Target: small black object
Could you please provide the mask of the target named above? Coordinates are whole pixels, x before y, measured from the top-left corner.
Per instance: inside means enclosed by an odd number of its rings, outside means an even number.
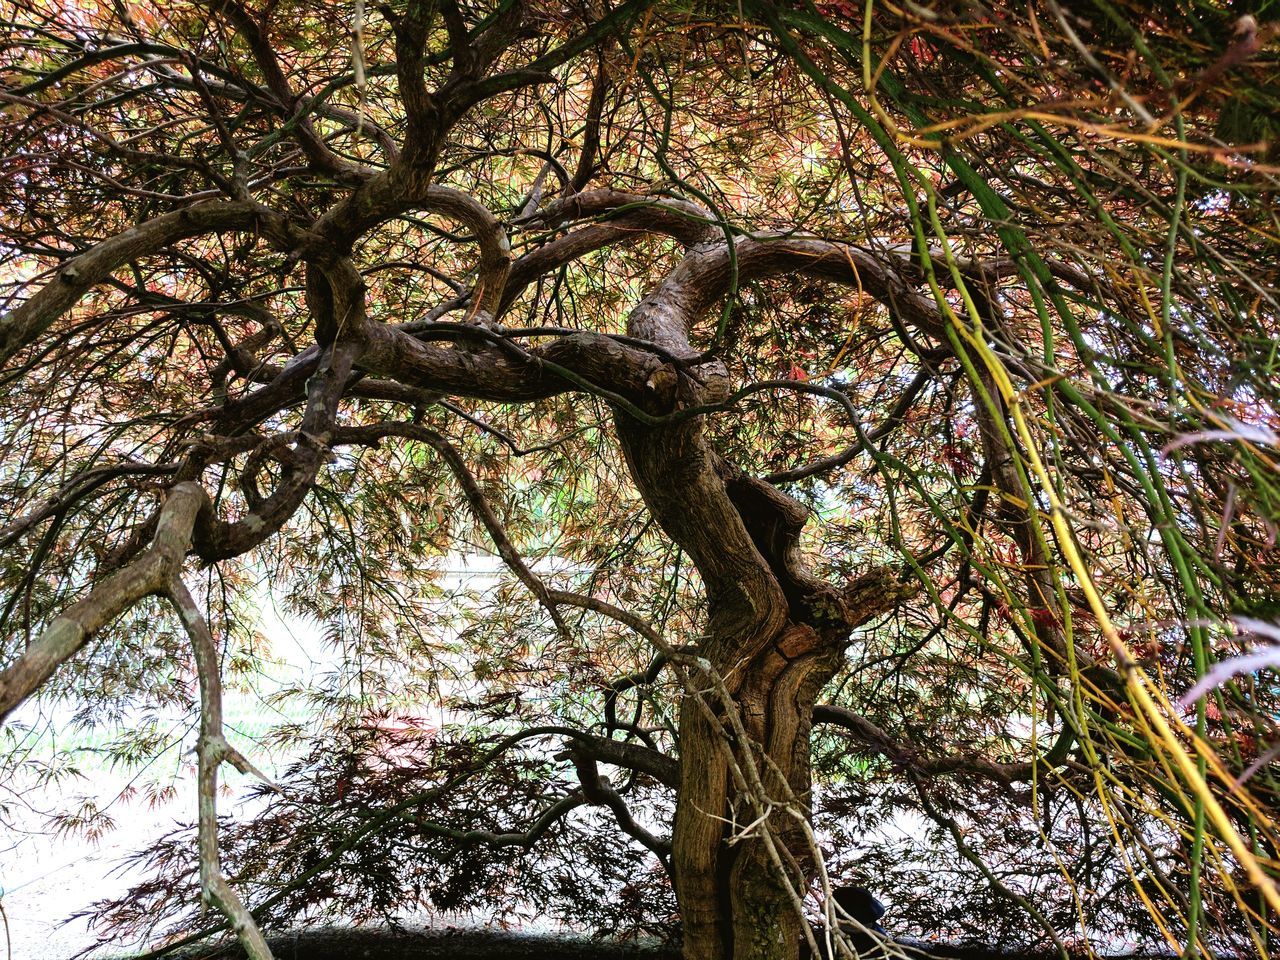
[[[886,954],[882,948],[882,937],[888,937],[885,929],[879,922],[887,909],[867,888],[859,886],[837,888],[833,894],[836,904],[857,923],[846,921],[840,924],[842,931],[853,948],[864,958],[884,958]]]
[[[886,912],[886,908],[867,888],[859,886],[837,888],[834,892],[835,902],[850,916],[868,929],[881,933],[885,932],[879,921]]]
[[[886,908],[867,888],[859,886],[847,886],[834,889],[832,898],[843,913],[836,916],[839,930],[850,944],[864,960],[885,960],[887,955],[883,949],[883,941],[888,938],[888,934],[879,922],[886,912]],[[821,951],[820,960],[829,960],[826,955],[821,928],[815,928],[814,932]],[[813,960],[808,944],[802,942],[801,953],[802,960]]]

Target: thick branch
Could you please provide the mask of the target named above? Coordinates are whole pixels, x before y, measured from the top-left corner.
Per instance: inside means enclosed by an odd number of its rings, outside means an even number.
[[[401,100],[404,106],[407,124],[405,143],[407,163],[429,165],[434,159],[440,131],[440,118],[436,100],[427,89],[424,76],[426,57],[425,47],[437,4],[423,0],[410,0],[403,14],[394,20],[396,70]]]
[[[910,326],[935,334],[942,330],[942,319],[936,303],[910,286],[897,270],[871,251],[848,244],[790,234],[755,233],[735,239],[738,284],[791,272],[854,286],[886,306]],[[670,303],[688,323],[696,322],[727,293],[734,274],[726,243],[693,250],[650,297]],[[647,326],[633,331],[640,337],[650,328],[655,335],[660,331]]]
[[[634,819],[624,799],[612,785],[607,777],[600,774],[593,758],[571,748],[569,752],[585,796],[592,804],[606,806],[612,811],[619,826],[623,831],[659,857],[666,867],[671,850],[671,843],[654,836]]]
[[[574,750],[597,761],[643,773],[674,790],[679,786],[679,760],[638,743],[621,741],[585,734],[578,734],[573,737]]]
[[[0,365],[5,364],[16,352],[34,341],[90,290],[127,262],[152,254],[177,241],[207,233],[256,227],[265,220],[278,221],[280,217],[266,208],[252,202],[207,202],[163,215],[131,228],[103,241],[59,267],[54,278],[23,303],[0,318]]]
[[[591,333],[576,333],[527,350],[501,337],[486,346],[484,330],[466,334],[467,349],[445,348],[384,325],[370,330],[371,345],[359,362],[362,369],[409,384],[458,396],[513,402],[526,402],[576,390],[600,394],[611,400],[656,407],[669,406],[670,383],[675,377],[674,371],[660,373],[667,365],[656,353],[626,345],[613,338]],[[450,330],[450,340],[465,338]],[[301,371],[294,371],[295,382]]]
[[[308,386],[308,404],[299,429],[291,438],[294,444],[284,475],[269,496],[252,503],[248,515],[232,523],[218,520],[196,532],[195,547],[202,559],[210,562],[242,554],[278,531],[296,511],[308,494],[321,468],[330,458],[333,423],[344,388],[350,377],[354,357],[363,349],[357,340],[340,340],[321,353],[321,368],[310,380]]]
[[[573,221],[595,219],[615,225],[642,226],[646,229],[675,237],[688,245],[709,242],[721,234],[711,214],[701,206],[683,199],[653,194],[635,193],[610,189],[598,189],[574,194],[549,203],[523,222],[555,226]]]
[[[57,616],[24,652],[0,674],[0,722],[4,719],[47,680],[59,666],[81,649],[95,633],[143,598],[166,591],[172,578],[178,573],[190,544],[197,516],[210,509],[208,496],[198,483],[183,482],[172,488],[161,510],[151,547],[131,563],[97,585],[86,598],[70,606]]]

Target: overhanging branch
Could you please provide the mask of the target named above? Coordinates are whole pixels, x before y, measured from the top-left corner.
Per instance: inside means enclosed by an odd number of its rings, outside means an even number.
[[[197,482],[182,482],[171,488],[160,512],[151,546],[131,563],[95,586],[87,597],[68,607],[54,618],[35,641],[0,674],[0,723],[46,681],[59,666],[75,654],[101,629],[145,597],[166,592],[173,577],[178,574],[192,539],[194,527],[200,514],[211,509],[207,494]]]

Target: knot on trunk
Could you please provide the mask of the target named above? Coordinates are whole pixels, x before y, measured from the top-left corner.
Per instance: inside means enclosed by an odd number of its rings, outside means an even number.
[[[855,628],[890,610],[900,602],[913,596],[923,588],[917,580],[902,580],[895,566],[883,565],[875,567],[846,584],[840,598],[844,617],[850,628]]]
[[[808,510],[802,503],[765,481],[747,474],[732,464],[719,460],[717,467],[728,493],[755,545],[777,579],[787,598],[794,621],[809,624],[826,636],[844,639],[850,631],[916,593],[921,587],[916,581],[902,581],[895,568],[886,565],[873,568],[840,588],[812,576],[805,565],[799,546],[799,538],[808,517]]]

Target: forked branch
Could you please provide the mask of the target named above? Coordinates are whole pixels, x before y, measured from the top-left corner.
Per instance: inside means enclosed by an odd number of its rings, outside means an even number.
[[[216,645],[205,620],[180,577],[174,576],[167,586],[168,597],[175,608],[191,641],[197,667],[200,691],[200,730],[197,746],[198,768],[198,852],[201,893],[205,902],[216,907],[225,915],[250,960],[272,960],[272,953],[248,909],[223,876],[217,834],[217,801],[218,771],[223,761],[229,761],[242,772],[261,776],[244,757],[228,744],[223,734],[220,673]]]
[[[98,584],[87,597],[70,606],[52,620],[36,640],[0,674],[0,723],[48,679],[58,667],[81,649],[98,631],[145,597],[166,592],[170,582],[178,573],[192,540],[193,529],[201,512],[210,508],[207,494],[198,483],[189,481],[177,484],[171,490],[160,512],[151,546],[133,561]]]

